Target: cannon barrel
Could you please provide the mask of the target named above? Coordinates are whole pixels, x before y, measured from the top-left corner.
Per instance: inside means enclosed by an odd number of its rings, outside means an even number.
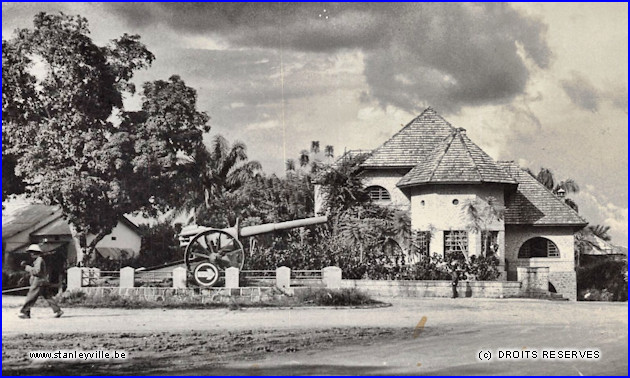
[[[241,228],[239,233],[241,237],[246,237],[269,233],[274,231],[283,230],[301,227],[314,225],[326,223],[328,220],[328,216],[320,216],[316,217],[276,223],[266,224],[261,225],[249,226]]]
[[[276,231],[308,226],[326,223],[328,220],[328,216],[320,216],[309,218],[275,223],[250,226],[239,228],[238,224],[234,227],[227,228],[220,230],[226,232],[236,238],[253,236],[268,233]],[[180,245],[184,246],[188,244],[191,238],[200,233],[208,230],[212,230],[215,228],[191,225],[190,226],[184,227],[179,235]]]

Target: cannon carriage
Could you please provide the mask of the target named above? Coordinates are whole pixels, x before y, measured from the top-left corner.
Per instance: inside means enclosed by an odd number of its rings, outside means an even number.
[[[185,248],[184,257],[186,268],[193,276],[199,286],[209,287],[215,285],[219,278],[220,272],[228,268],[233,267],[242,270],[245,260],[245,251],[240,238],[260,235],[277,231],[321,224],[328,222],[327,216],[316,217],[283,222],[243,227],[241,228],[238,223],[233,227],[221,229],[193,225],[183,228],[179,236],[180,246]]]

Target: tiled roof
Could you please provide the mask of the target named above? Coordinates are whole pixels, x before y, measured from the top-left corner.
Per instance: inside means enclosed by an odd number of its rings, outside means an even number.
[[[361,166],[365,168],[384,168],[388,167],[405,168],[412,168],[422,160],[435,146],[452,132],[454,128],[431,108],[427,108],[416,118],[409,123],[382,145],[374,150],[371,157],[366,160]]]
[[[503,167],[505,171],[518,181],[519,184],[516,192],[510,195],[506,196],[506,201],[505,224],[540,225],[570,225],[584,227],[587,223],[580,215],[533,177],[513,162],[500,162],[496,163]]]
[[[398,187],[406,187],[427,184],[454,183],[487,183],[518,184],[515,180],[509,175],[488,155],[468,138],[464,129],[455,129],[443,140],[417,165],[398,182]]]

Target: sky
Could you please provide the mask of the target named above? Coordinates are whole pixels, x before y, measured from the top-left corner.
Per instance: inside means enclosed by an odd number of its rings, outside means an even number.
[[[572,195],[589,223],[608,225],[615,244],[627,246],[628,232],[628,3],[512,3],[508,4],[412,3],[2,3],[2,29],[3,39],[10,38],[16,28],[31,27],[33,16],[40,11],[79,14],[88,19],[94,41],[102,45],[124,33],[137,34],[157,58],[151,68],[137,73],[134,80],[137,84],[178,75],[198,92],[198,108],[210,114],[211,135],[217,134],[247,143],[249,158],[260,161],[267,173],[283,174],[284,162],[310,147],[311,140],[333,146],[337,156],[347,149],[375,149],[429,105],[455,126],[466,128],[471,139],[496,160],[512,160],[537,172],[543,166],[553,171],[557,180],[572,178],[580,185],[580,192]],[[142,101],[138,94],[125,99],[127,109],[137,109]]]

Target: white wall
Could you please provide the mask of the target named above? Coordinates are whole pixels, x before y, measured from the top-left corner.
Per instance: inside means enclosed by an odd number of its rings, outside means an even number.
[[[376,170],[372,169],[370,170],[366,170],[361,173],[361,178],[365,187],[376,185],[383,187],[390,193],[391,203],[387,203],[388,205],[393,206],[402,210],[409,210],[410,200],[408,196],[399,189],[396,185],[400,180],[409,170],[383,169]],[[387,204],[377,202],[378,204]]]
[[[485,200],[489,197],[494,197],[498,206],[504,206],[504,189],[502,185],[490,184],[467,185],[463,184],[445,184],[443,185],[433,185],[421,186],[411,189],[411,219],[412,229],[422,231],[433,231],[433,237],[430,243],[430,254],[443,254],[444,231],[455,230],[467,230],[470,221],[464,210],[465,205],[468,201]],[[485,225],[485,229],[499,232],[498,242],[499,246],[498,257],[503,262],[501,256],[504,256],[504,225],[503,220],[492,220]],[[468,232],[469,255],[479,255],[481,250],[481,239],[479,234]],[[453,200],[458,200],[458,204],[454,205]]]
[[[541,267],[549,267],[550,273],[557,272],[573,272],[575,267],[574,262],[574,230],[570,227],[556,227],[550,226],[544,227],[526,226],[506,225],[506,257],[508,261],[508,269],[510,277],[513,277],[515,271],[518,266]],[[535,237],[543,237],[548,239],[555,243],[558,248],[560,253],[560,257],[535,258],[518,259],[518,251],[524,242]]]
[[[117,225],[113,229],[112,233],[104,237],[97,245],[97,247],[122,248],[134,250],[134,256],[137,256],[140,250],[141,244],[141,237],[128,225],[119,221]],[[95,235],[89,235],[86,239],[88,244],[95,239]]]

